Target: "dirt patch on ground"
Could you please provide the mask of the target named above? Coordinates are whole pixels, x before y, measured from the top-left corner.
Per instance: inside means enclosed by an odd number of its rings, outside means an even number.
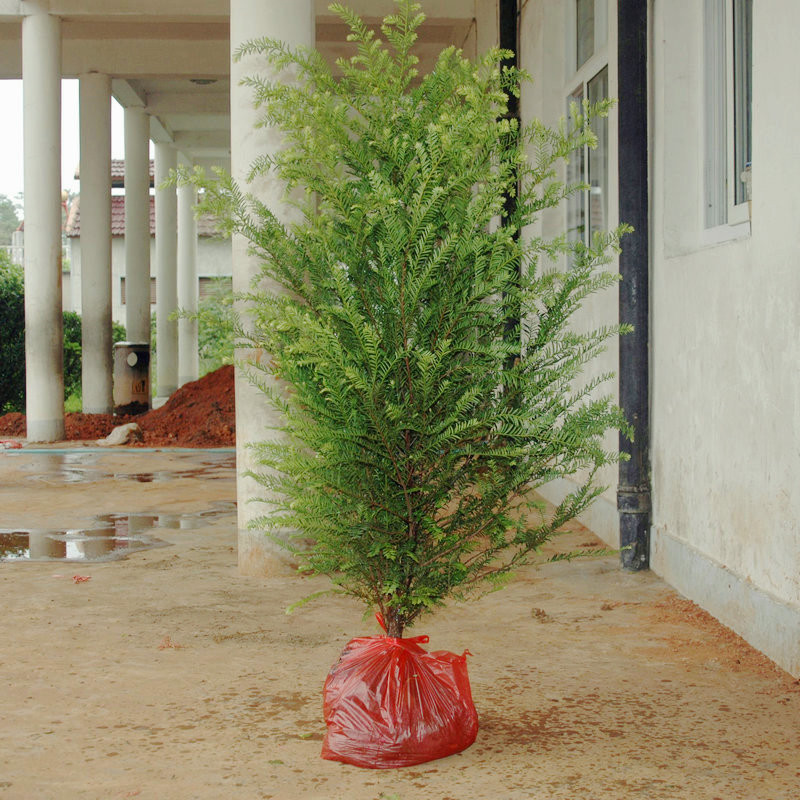
[[[671,594],[651,608],[649,615],[653,622],[662,625],[675,625],[677,634],[664,637],[663,641],[677,653],[692,651],[694,659],[705,654],[723,668],[732,672],[747,671],[778,680],[778,690],[800,693],[800,679],[795,679],[730,629],[724,626],[710,614],[691,601],[676,594]]]
[[[186,384],[173,394],[164,406],[136,416],[117,416],[109,414],[94,414],[72,413],[65,416],[66,441],[95,440],[106,437],[114,427],[131,422],[138,423],[145,437],[139,445],[150,447],[176,446],[181,447],[218,447],[235,445],[235,415],[233,366],[225,366],[196,381]],[[26,435],[25,415],[14,412],[0,417],[0,436],[22,437]]]

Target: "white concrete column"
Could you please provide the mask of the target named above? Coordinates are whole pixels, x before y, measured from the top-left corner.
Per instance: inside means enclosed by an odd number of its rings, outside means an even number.
[[[156,237],[156,326],[157,395],[162,398],[168,398],[178,388],[178,335],[177,320],[169,318],[177,309],[177,207],[176,190],[174,186],[161,187],[169,177],[169,172],[177,168],[177,154],[175,149],[167,143],[155,143],[155,215]]]
[[[127,107],[124,113],[125,177],[125,252],[126,332],[128,341],[138,343],[150,343],[150,207],[149,146],[149,119],[142,107]]]
[[[80,220],[82,347],[82,408],[84,413],[110,413],[112,409],[112,378],[113,372],[111,278],[112,274],[111,251],[111,80],[109,75],[93,73],[80,75]]]
[[[47,2],[25,2],[22,30],[25,249],[24,254],[26,387],[27,436],[29,441],[56,441],[64,438],[64,407],[61,251],[62,210],[61,203],[61,20],[49,14]]]
[[[178,307],[187,312],[196,313],[198,308],[197,242],[197,228],[194,212],[196,201],[196,190],[190,183],[177,187],[177,210],[178,220],[177,231]],[[199,378],[198,334],[198,323],[196,319],[179,318],[178,323],[178,386]],[[188,160],[181,158],[181,165],[188,167],[192,166]]]
[[[249,530],[248,523],[264,513],[264,506],[250,501],[264,496],[264,489],[242,472],[258,467],[247,444],[275,435],[266,428],[279,422],[276,413],[268,404],[263,394],[251,386],[238,367],[236,373],[236,434],[237,442],[238,553],[239,569],[242,574],[261,575],[288,571],[288,555],[261,532]],[[258,37],[268,36],[295,45],[313,46],[315,42],[314,0],[294,0],[289,8],[284,0],[230,0],[231,52],[243,42]],[[239,84],[245,76],[268,71],[263,58],[247,57],[231,65],[231,170],[234,178],[243,186],[250,166],[257,156],[276,152],[283,146],[281,133],[271,128],[254,128],[259,112],[253,108],[252,89]],[[232,245],[234,293],[247,291],[259,269],[259,260],[247,254],[248,244],[241,236],[235,236]],[[280,220],[290,221],[291,212],[282,201],[285,186],[270,175],[259,177],[245,188],[273,210]],[[237,348],[236,359],[255,358],[255,354]]]

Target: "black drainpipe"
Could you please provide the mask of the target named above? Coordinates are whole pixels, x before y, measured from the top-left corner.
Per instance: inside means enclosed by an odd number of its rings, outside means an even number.
[[[519,64],[519,15],[518,0],[499,0],[499,47],[513,52],[513,57],[503,60],[502,65],[517,68]],[[509,316],[506,321],[504,337],[507,341],[516,343],[521,348],[521,310]],[[517,206],[516,196],[520,193],[518,183],[516,195],[507,194],[504,200],[504,209],[507,216],[502,218],[501,224],[506,225],[514,218]],[[508,107],[506,118],[520,121],[520,101],[516,96],[508,94]],[[507,366],[511,367],[515,360],[515,356],[509,356]],[[519,239],[520,231],[515,231],[514,236],[515,240]],[[521,272],[521,263],[516,269]]]
[[[619,220],[634,226],[634,232],[624,238],[619,264],[622,279],[619,291],[619,322],[634,325],[634,332],[619,338],[619,382],[620,404],[634,430],[634,442],[620,436],[620,449],[630,454],[630,460],[620,463],[617,501],[620,520],[621,563],[626,570],[649,569],[649,532],[651,521],[651,499],[649,445],[649,280],[648,131],[648,0],[617,0],[618,44]]]
[[[501,49],[509,50],[514,53],[513,57],[502,62],[506,66],[519,67],[519,17],[518,0],[499,0],[499,45]],[[508,116],[519,119],[519,98],[512,95],[508,97]]]

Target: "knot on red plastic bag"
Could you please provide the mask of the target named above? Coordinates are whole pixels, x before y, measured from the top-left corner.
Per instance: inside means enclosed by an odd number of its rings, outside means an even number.
[[[425,644],[429,642],[429,636],[425,635],[419,635],[421,636],[403,638],[402,641]],[[388,637],[388,630],[383,616],[380,612],[376,612],[374,616],[388,638],[395,638],[393,637]]]

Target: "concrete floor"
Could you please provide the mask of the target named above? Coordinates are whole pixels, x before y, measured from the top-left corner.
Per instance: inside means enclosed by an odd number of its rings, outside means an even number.
[[[0,798],[265,798],[325,800],[568,800],[644,798],[655,800],[796,800],[800,795],[800,684],[651,575],[620,573],[614,557],[526,567],[509,587],[469,605],[445,609],[408,633],[429,633],[431,649],[470,650],[469,669],[481,726],[476,743],[461,755],[398,771],[364,770],[318,759],[322,735],[321,684],[349,637],[379,633],[357,604],[343,599],[323,601],[287,617],[285,605],[325,585],[323,578],[241,578],[236,570],[233,466],[229,454],[213,459],[203,452],[0,453],[0,529],[62,529],[92,526],[95,514],[150,514],[166,526],[152,532],[169,545],[106,563],[0,563],[3,627],[0,678]],[[589,532],[577,525],[557,545],[576,549],[595,541]]]

